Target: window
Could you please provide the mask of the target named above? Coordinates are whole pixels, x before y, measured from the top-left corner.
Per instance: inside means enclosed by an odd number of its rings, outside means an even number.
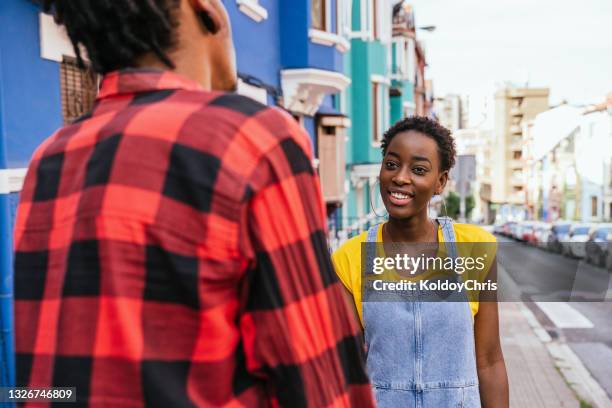
[[[597,196],[591,196],[591,216],[593,217],[597,217],[598,209],[598,201]]]
[[[513,154],[513,159],[516,160],[520,160],[522,156],[522,152],[520,151],[514,151]]]
[[[61,95],[62,105],[62,112],[64,123],[70,123],[92,110],[97,93],[97,76],[91,69],[79,67],[75,58],[65,56],[60,68]]]
[[[319,172],[321,188],[324,199],[327,203],[333,202],[340,203],[345,199],[345,191],[344,184],[346,179],[345,168],[345,136],[344,127],[338,126],[342,124],[337,123],[337,117],[322,116],[318,127],[317,138],[318,156],[320,161]]]
[[[403,38],[396,38],[393,40],[394,60],[393,73],[396,74],[397,78],[407,80],[414,81],[415,57],[414,40]]]
[[[361,0],[362,17],[361,21],[363,33],[368,40],[378,39],[383,43],[388,44],[392,42],[392,10],[388,6],[387,0]]]
[[[326,0],[312,0],[311,5],[311,27],[322,31],[326,31],[326,25],[327,27],[326,20],[327,16],[326,9]]]
[[[381,142],[383,134],[388,126],[389,118],[388,88],[386,83],[381,81],[381,78],[373,76],[372,87],[372,140],[375,145],[377,145]]]

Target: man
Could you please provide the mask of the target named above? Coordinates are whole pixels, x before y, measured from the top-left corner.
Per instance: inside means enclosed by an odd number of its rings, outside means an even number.
[[[327,253],[322,200],[307,138],[290,115],[234,94],[221,92],[235,89],[236,79],[230,24],[221,0],[46,0],[45,5],[66,28],[80,60],[84,49],[93,68],[104,76],[93,111],[50,137],[35,151],[23,189],[16,224],[15,293],[18,385],[34,387],[55,386],[76,387],[77,402],[91,406],[131,407],[234,406],[369,406],[373,404],[357,336],[359,330],[349,311]]]

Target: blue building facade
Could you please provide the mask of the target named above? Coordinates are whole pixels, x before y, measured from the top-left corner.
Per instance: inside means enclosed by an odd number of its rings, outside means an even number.
[[[12,233],[18,196],[29,160],[36,147],[57,128],[62,125],[61,74],[60,60],[51,57],[56,47],[41,40],[41,33],[51,30],[50,19],[40,15],[38,6],[34,2],[23,0],[4,0],[0,6],[0,237],[0,292],[2,343],[2,351],[0,379],[2,385],[14,384],[13,339],[13,322]]]
[[[252,97],[260,101],[286,109],[308,131],[322,184],[323,195],[326,202],[330,224],[335,224],[341,213],[336,210],[345,202],[345,144],[350,121],[347,116],[344,92],[351,80],[345,73],[345,56],[351,47],[347,36],[350,30],[350,5],[348,0],[294,0],[290,2],[277,0],[237,0],[239,1],[224,1],[232,21],[240,81],[238,92]]]

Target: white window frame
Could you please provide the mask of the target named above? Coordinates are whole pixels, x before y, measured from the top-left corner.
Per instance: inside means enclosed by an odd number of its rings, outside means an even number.
[[[258,0],[236,0],[239,10],[252,19],[258,23],[268,18],[268,12],[264,7],[260,5]]]
[[[384,44],[390,44],[392,40],[392,23],[391,18],[392,11],[390,3],[386,0],[361,0],[362,10],[362,30],[360,31],[365,31],[367,37],[370,41],[377,40],[381,41]],[[374,23],[376,23],[377,32],[378,33],[374,33]],[[367,8],[366,16],[363,15],[363,10]],[[367,7],[363,4],[367,2]],[[373,20],[376,18],[376,22]],[[364,29],[364,25],[367,27]]]
[[[388,95],[390,84],[391,86],[390,80],[380,75],[372,75],[370,84],[377,86],[376,90],[379,95],[372,95],[372,103],[376,102],[376,106],[372,106],[372,121],[377,121],[377,129],[373,129],[374,122],[372,125],[372,129],[374,132],[371,139],[372,143],[372,147],[379,148],[381,143],[383,135],[389,123],[390,113],[389,99]]]
[[[327,46],[334,46],[339,51],[343,53],[350,49],[350,42],[342,36],[341,21],[341,13],[343,12],[340,7],[341,0],[336,0],[336,32],[332,31],[332,0],[325,0],[325,30],[321,30],[316,28],[310,27],[309,30],[309,39],[314,43]]]
[[[337,16],[339,17],[338,23],[338,28],[337,33],[345,38],[350,38],[353,29],[352,24],[352,6],[353,0],[337,0],[337,6],[338,12]]]

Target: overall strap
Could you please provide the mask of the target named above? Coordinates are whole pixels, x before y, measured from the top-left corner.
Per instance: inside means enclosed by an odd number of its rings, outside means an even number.
[[[379,228],[379,224],[371,226],[368,230],[366,242],[370,243],[371,242],[376,242],[377,238],[378,228]]]
[[[456,237],[455,232],[453,226],[453,219],[449,217],[438,217],[437,220],[440,225],[442,229],[444,241],[449,254],[453,258],[457,258],[458,254],[456,243]]]
[[[366,271],[372,271],[374,264],[374,259],[376,256],[376,248],[377,236],[379,225],[373,225],[368,229],[366,241]]]

